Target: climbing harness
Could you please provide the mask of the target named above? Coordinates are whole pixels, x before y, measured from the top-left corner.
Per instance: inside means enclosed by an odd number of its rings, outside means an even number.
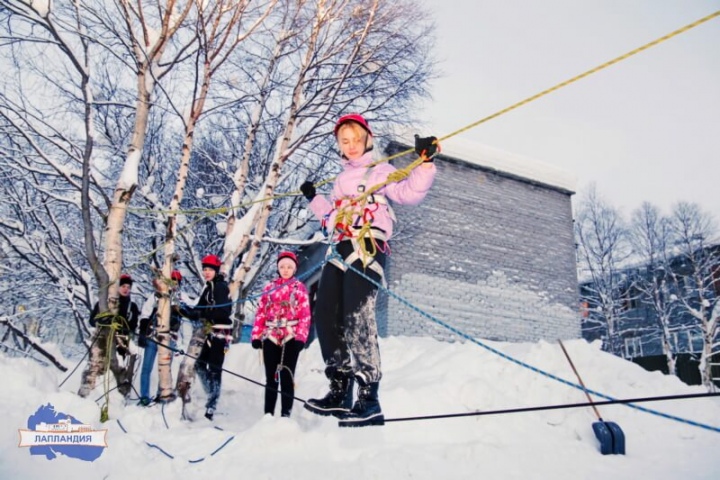
[[[280,319],[278,320],[266,322],[266,327],[279,335],[272,336],[269,331],[264,337],[277,345],[284,345],[295,337],[294,327],[298,324],[298,320],[292,320]]]
[[[351,265],[359,259],[363,261],[363,268],[368,269],[376,273],[379,276],[381,285],[386,286],[385,276],[383,266],[377,261],[375,257],[378,251],[389,254],[389,246],[382,231],[374,230],[374,234],[372,230],[363,241],[356,236],[345,240],[350,240],[353,250],[345,259],[336,250],[337,243],[333,243],[329,245],[326,253],[326,261],[344,272],[348,270],[348,265]],[[383,246],[378,245],[377,240],[383,241]],[[372,247],[368,250],[365,244],[369,244]]]
[[[206,341],[207,345],[211,347],[212,339],[217,339],[224,340],[225,343],[224,348],[225,355],[229,349],[233,339],[232,330],[232,326],[222,324],[224,325],[212,325],[208,334]]]
[[[358,195],[351,197],[343,197],[334,201],[333,210],[324,216],[321,222],[321,227],[330,244],[326,256],[328,261],[343,271],[347,270],[344,263],[351,264],[360,258],[364,268],[368,268],[377,273],[384,283],[384,272],[382,267],[374,258],[379,250],[389,256],[389,249],[385,232],[380,228],[373,226],[375,215],[381,208],[385,208],[387,214],[392,222],[396,222],[396,217],[393,209],[385,195],[377,193],[384,184],[368,189],[367,183],[373,171],[374,166],[368,166],[365,171],[357,188]],[[354,251],[342,262],[338,259],[339,255],[334,255],[334,244],[346,240],[350,240]],[[333,228],[327,228],[334,211],[335,213]]]

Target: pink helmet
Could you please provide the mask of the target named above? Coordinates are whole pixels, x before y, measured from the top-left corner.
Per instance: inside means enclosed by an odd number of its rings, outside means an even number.
[[[348,115],[341,116],[336,123],[334,130],[334,134],[337,138],[338,131],[340,127],[344,124],[348,122],[354,122],[358,124],[363,128],[372,136],[372,132],[367,122],[361,115],[357,114],[346,114]]]

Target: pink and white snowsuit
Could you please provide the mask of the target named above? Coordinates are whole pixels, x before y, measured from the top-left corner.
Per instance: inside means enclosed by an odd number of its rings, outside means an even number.
[[[293,339],[306,343],[309,333],[311,317],[309,300],[307,290],[304,284],[294,277],[286,280],[281,278],[273,280],[266,285],[260,299],[251,335],[251,340],[268,340],[277,345],[282,345]]]
[[[330,242],[337,242],[335,247],[338,254],[355,269],[360,271],[380,284],[382,279],[386,253],[385,243],[392,237],[394,217],[387,199],[400,204],[416,205],[423,200],[432,185],[436,171],[435,164],[426,165],[413,169],[406,179],[384,186],[375,193],[375,203],[354,207],[351,225],[335,226],[338,209],[346,205],[353,205],[353,199],[375,185],[383,183],[396,168],[386,162],[370,167],[373,161],[371,151],[354,160],[343,160],[344,169],[336,178],[330,199],[317,194],[309,205],[314,214],[330,228],[337,227],[329,236]],[[366,384],[377,382],[382,379],[375,313],[377,286],[351,269],[340,268],[336,263],[328,263],[323,267],[314,314],[314,319],[328,378],[349,377],[354,376]],[[373,235],[378,245],[377,252],[369,264],[357,256],[357,239],[345,237],[353,227],[358,228],[368,221],[379,233]],[[365,239],[365,248],[370,250],[369,240]]]

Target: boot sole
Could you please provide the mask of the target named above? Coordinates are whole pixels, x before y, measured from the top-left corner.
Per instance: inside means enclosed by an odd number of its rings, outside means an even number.
[[[315,414],[322,416],[335,416],[338,418],[349,413],[350,409],[339,408],[335,408],[325,409],[309,403],[305,403],[304,406],[305,409]]]
[[[354,427],[377,426],[384,426],[384,416],[382,413],[378,413],[369,417],[361,418],[344,418],[339,421],[339,427]]]

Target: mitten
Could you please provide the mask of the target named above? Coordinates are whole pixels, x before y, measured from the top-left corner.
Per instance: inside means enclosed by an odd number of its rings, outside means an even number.
[[[300,189],[303,194],[308,201],[311,201],[316,195],[316,189],[313,183],[309,181],[305,181],[300,187]]]
[[[439,144],[436,137],[432,136],[428,137],[420,137],[416,133],[415,138],[415,152],[420,156],[425,156],[425,162],[432,162],[435,155],[440,151]]]
[[[261,340],[257,339],[253,340],[252,340],[251,344],[253,349],[259,349],[262,347],[262,343]]]
[[[192,320],[198,320],[200,316],[196,314],[193,308],[190,307],[184,303],[180,303],[179,308],[176,313],[182,317],[188,318]]]

